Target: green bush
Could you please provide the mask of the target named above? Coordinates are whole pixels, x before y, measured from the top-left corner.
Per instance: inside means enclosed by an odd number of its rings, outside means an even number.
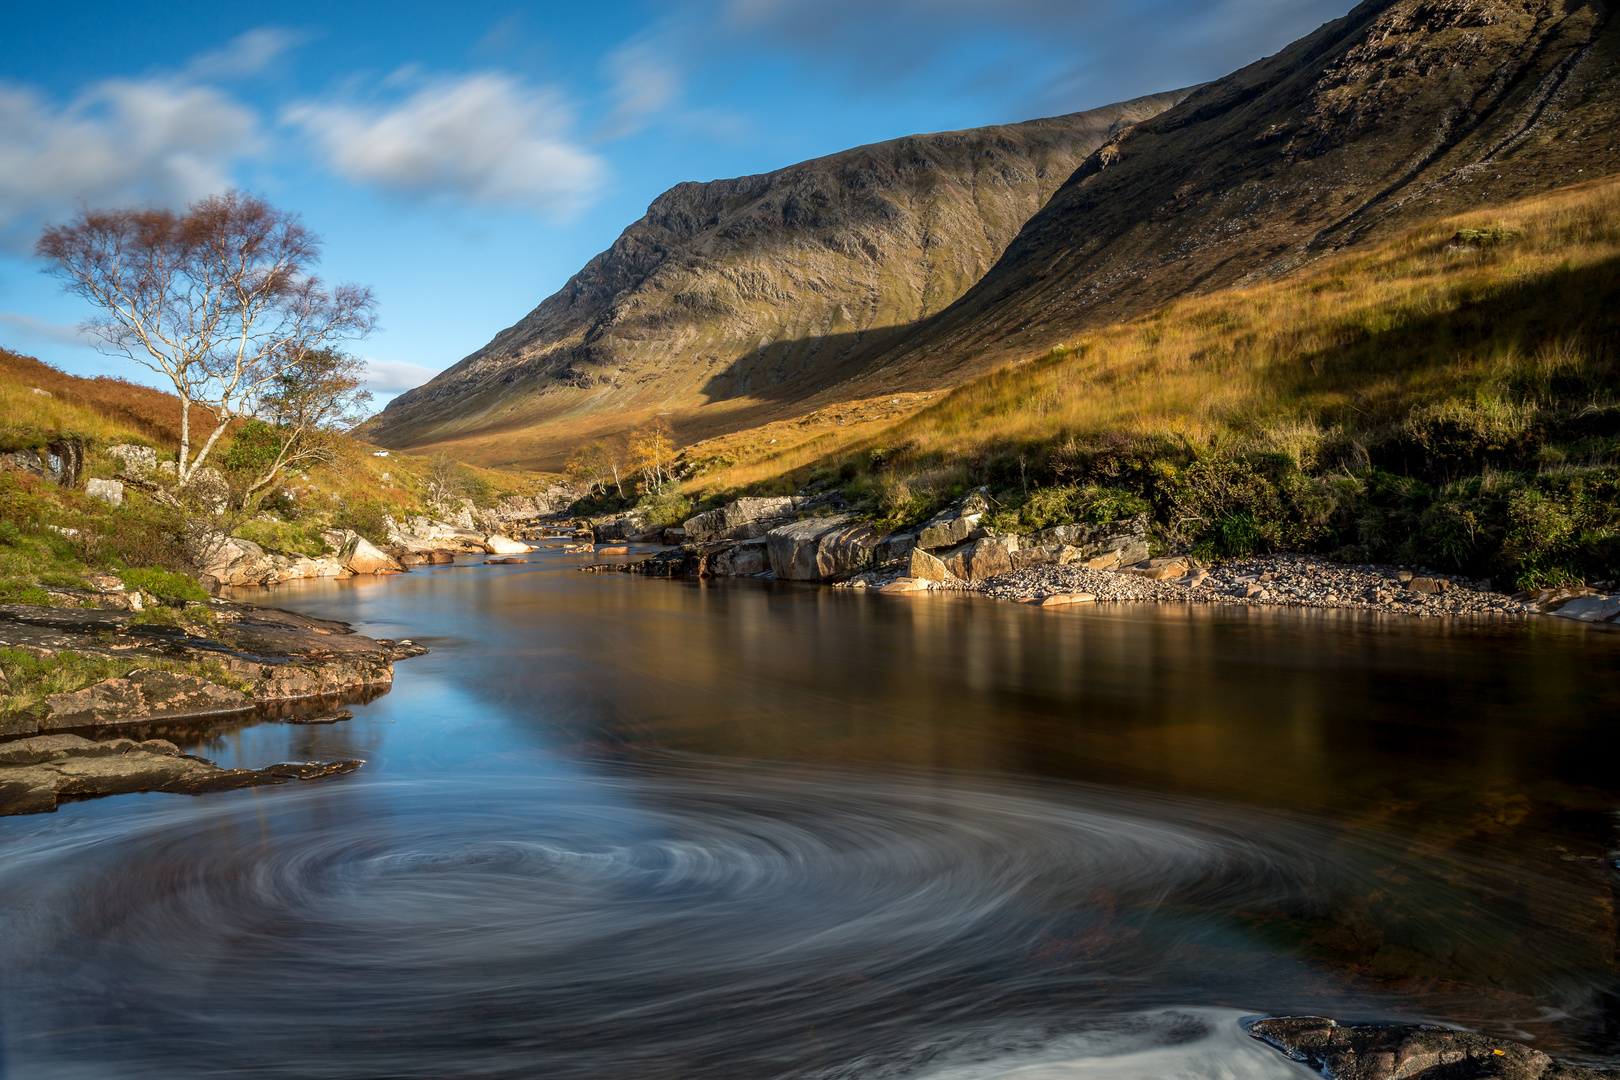
[[[678,525],[692,516],[692,504],[691,500],[675,492],[644,495],[635,505],[636,510],[645,516],[649,527],[658,528]]]
[[[261,420],[249,419],[241,424],[234,433],[229,447],[221,460],[222,467],[228,471],[257,476],[267,470],[274,462],[281,446],[281,436],[273,426]]]
[[[335,528],[352,530],[380,548],[390,543],[388,520],[392,515],[393,507],[379,499],[367,497],[348,500],[333,515],[333,524]]]
[[[319,526],[313,523],[298,525],[283,521],[252,520],[235,529],[235,535],[254,542],[269,551],[281,553],[303,555],[313,558],[329,553],[330,547],[321,536]]]
[[[156,569],[131,569],[123,572],[121,576],[127,588],[138,589],[155,597],[166,604],[177,607],[189,602],[204,603],[209,599],[207,592],[193,579],[182,574]]]

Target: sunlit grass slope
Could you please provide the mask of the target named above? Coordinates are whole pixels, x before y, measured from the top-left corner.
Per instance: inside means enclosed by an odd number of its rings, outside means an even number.
[[[1620,178],[1608,177],[1498,209],[1436,221],[1375,249],[1319,264],[1295,278],[1183,300],[1143,319],[1103,329],[959,387],[936,403],[878,432],[823,433],[817,461],[805,461],[806,444],[784,455],[760,454],[692,481],[694,493],[841,483],[877,497],[881,514],[897,522],[917,516],[967,484],[988,483],[1003,490],[1009,515],[1031,485],[1107,486],[1133,489],[1154,503],[1164,539],[1231,553],[1269,547],[1326,548],[1352,557],[1397,556],[1513,574],[1527,583],[1600,572],[1613,558],[1615,465],[1620,462]],[[1547,562],[1524,550],[1555,533],[1567,551]]]

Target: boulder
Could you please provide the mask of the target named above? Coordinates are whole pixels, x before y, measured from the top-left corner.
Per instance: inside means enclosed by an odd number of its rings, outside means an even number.
[[[682,525],[686,540],[695,543],[706,543],[721,540],[745,540],[762,536],[776,526],[787,522],[798,511],[797,500],[791,497],[754,497],[740,499],[724,506],[689,518]]]
[[[514,540],[496,532],[484,538],[483,543],[486,553],[502,555],[527,553],[533,550],[531,546],[523,542]]]
[[[86,493],[89,497],[98,499],[114,507],[120,506],[123,500],[124,486],[121,481],[91,478],[86,483]]]
[[[590,530],[595,540],[624,540],[647,531],[647,523],[644,516],[633,513],[589,519]]]
[[[771,566],[766,539],[760,538],[739,543],[710,557],[707,566],[714,576],[727,577],[753,576],[770,570]]]
[[[372,575],[404,572],[405,568],[397,561],[362,537],[354,534],[338,553],[338,560],[343,568],[354,574]]]
[[[661,531],[660,542],[666,546],[678,546],[688,540],[688,533],[684,527],[667,527]]]
[[[422,553],[426,563],[430,565],[454,564],[455,553],[445,549],[432,549]]]
[[[1013,554],[1019,550],[1017,537],[982,537],[962,544],[941,554],[939,559],[954,576],[963,580],[981,580],[1009,572],[1013,569]]]
[[[1405,584],[1409,591],[1427,594],[1437,594],[1445,591],[1450,588],[1451,583],[1448,579],[1423,576],[1414,576]]]
[[[867,524],[846,515],[827,518],[813,518],[779,526],[765,535],[772,569],[778,579],[810,581],[840,580],[869,567],[875,550],[883,536]]]
[[[883,594],[914,593],[931,591],[929,582],[913,578],[901,577],[881,587],[877,591]]]
[[[158,465],[157,451],[153,448],[134,444],[119,444],[108,447],[106,455],[113,460],[116,475],[135,480],[147,480],[157,471]]]
[[[1556,616],[1591,623],[1614,623],[1620,615],[1620,595],[1591,595],[1570,600],[1550,613]]]
[[[966,496],[951,507],[941,512],[924,524],[916,533],[916,546],[931,550],[937,550],[959,544],[979,534],[980,520],[990,507],[983,488]]]
[[[45,478],[49,472],[45,456],[37,450],[27,448],[0,455],[0,468],[11,468]]]
[[[957,580],[942,561],[921,547],[914,547],[909,556],[908,576],[913,579],[936,582],[945,582]]]
[[[876,565],[883,565],[907,559],[915,548],[917,538],[915,533],[905,533],[903,534],[892,534],[883,538],[874,550],[873,558]]]

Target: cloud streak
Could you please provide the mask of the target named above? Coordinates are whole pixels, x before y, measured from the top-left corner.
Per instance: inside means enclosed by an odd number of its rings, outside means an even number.
[[[582,207],[594,195],[608,171],[603,160],[571,138],[571,112],[556,92],[528,87],[505,74],[487,72],[431,82],[399,101],[379,106],[308,102],[285,109],[281,119],[309,136],[334,171],[351,181],[425,199],[450,200],[564,216]]]
[[[422,385],[438,374],[438,369],[405,362],[366,358],[367,372],[365,386],[375,394],[391,396]]]
[[[215,89],[164,79],[109,80],[94,84],[64,106],[55,106],[31,88],[0,84],[0,242],[14,249],[24,244],[43,221],[73,212],[81,201],[92,204],[144,202],[175,206],[227,186],[233,162],[259,148],[259,123],[254,112]]]

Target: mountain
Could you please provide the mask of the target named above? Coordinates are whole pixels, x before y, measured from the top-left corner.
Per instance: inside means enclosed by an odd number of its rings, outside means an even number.
[[[479,444],[499,446],[492,456],[554,462],[575,439],[655,410],[688,408],[714,401],[802,398],[861,370],[859,358],[958,298],[993,265],[1026,221],[1098,146],[1186,97],[1181,90],[1051,119],[903,138],[862,147],[755,176],[678,185],[654,200],[646,215],[525,318],[427,384],[397,397],[364,433],[382,444],[403,448],[452,441],[474,455]]]
[[[470,460],[554,464],[583,437],[659,410],[670,411],[685,442],[848,401],[949,387],[1006,362],[1039,355],[1080,333],[1150,313],[1179,297],[1283,277],[1321,257],[1447,214],[1509,203],[1562,185],[1620,171],[1620,25],[1605,0],[1370,0],[1275,55],[1195,90],[1032,124],[895,140],[753,178],[676,187],[560,292],[482,350],[389,407],[369,435],[394,446],[446,445]],[[1061,180],[1055,174],[1089,142],[1092,147]]]
[[[1603,0],[1371,0],[1277,54],[1195,91],[1176,107],[1124,131],[1091,156],[1028,223],[994,268],[951,308],[920,326],[871,365],[847,396],[871,395],[873,385],[948,386],[999,362],[1040,352],[1069,334],[1148,313],[1177,297],[1279,277],[1319,256],[1440,216],[1509,202],[1565,184],[1620,171],[1620,26]]]

